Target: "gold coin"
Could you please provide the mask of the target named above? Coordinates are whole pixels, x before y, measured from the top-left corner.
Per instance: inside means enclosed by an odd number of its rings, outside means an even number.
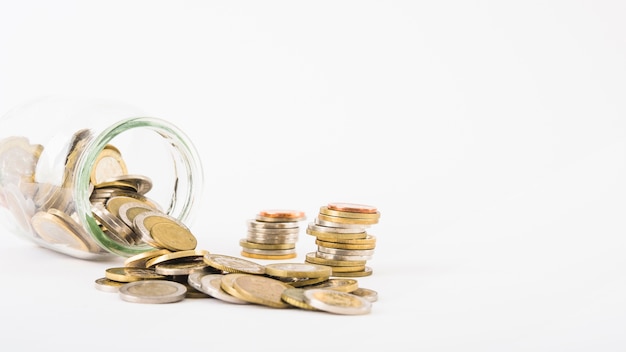
[[[150,235],[159,245],[159,247],[168,249],[172,251],[182,251],[195,249],[197,245],[197,241],[194,235],[186,228],[180,227],[177,223],[164,222],[160,222],[153,225],[150,230]]]
[[[220,282],[220,287],[223,291],[236,298],[245,302],[251,303],[238,292],[234,287],[234,282],[237,278],[245,276],[253,275],[255,274],[239,273],[229,273],[222,276]]]
[[[359,266],[333,266],[332,268],[332,272],[335,273],[357,272],[365,270],[366,266],[365,265],[361,265]]]
[[[305,289],[322,288],[334,290],[344,292],[352,292],[358,288],[358,281],[354,279],[346,279],[332,278],[326,281],[316,284],[303,287]]]
[[[220,254],[207,253],[203,258],[206,263],[210,266],[225,272],[234,273],[244,273],[257,275],[261,275],[265,274],[265,266],[252,261],[241,258]]]
[[[151,259],[159,256],[171,253],[171,251],[164,249],[156,249],[140,253],[126,259],[124,263],[125,267],[129,267],[146,268],[146,262]]]
[[[377,212],[373,213],[369,213],[353,212],[333,210],[328,208],[327,206],[321,206],[319,212],[321,214],[331,216],[347,218],[368,219],[379,219],[380,213]]]
[[[337,277],[363,277],[370,276],[374,273],[373,272],[372,268],[366,266],[364,270],[360,271],[348,272],[336,272],[334,270],[332,276]]]
[[[190,250],[173,252],[155,257],[151,259],[146,262],[146,267],[151,268],[158,264],[173,260],[182,260],[180,259],[190,260],[196,257],[201,257],[210,252],[203,250],[193,249],[195,250]]]
[[[268,209],[262,210],[257,215],[264,218],[271,218],[286,219],[289,221],[295,221],[304,220],[306,216],[304,212],[302,211],[290,209]]]
[[[365,260],[355,260],[351,261],[343,260],[335,260],[322,258],[317,256],[317,252],[310,252],[306,254],[305,261],[311,263],[325,265],[333,267],[338,266],[346,266],[350,267],[364,265],[368,262]]]
[[[372,303],[364,298],[349,293],[325,289],[309,289],[304,291],[305,301],[310,305],[320,310],[338,314],[345,314],[352,315],[365,314],[371,312]]]
[[[378,212],[377,208],[373,206],[369,205],[352,203],[338,202],[332,202],[327,204],[327,208],[331,210],[347,212],[352,212],[370,214],[374,214]]]
[[[303,278],[308,278],[329,277],[332,272],[332,268],[328,266],[310,263],[274,263],[265,265],[266,271],[266,275],[278,277]]]
[[[318,310],[305,302],[304,294],[303,293],[304,289],[300,288],[292,287],[284,290],[281,295],[281,299],[291,305],[298,308],[309,310]]]
[[[326,215],[322,214],[318,214],[317,216],[320,220],[340,224],[350,224],[369,225],[378,224],[378,218],[373,219],[353,218],[349,218],[333,216]]]
[[[143,280],[154,279],[165,279],[164,275],[157,274],[154,270],[150,269],[143,268],[121,267],[113,267],[105,270],[105,277],[111,280],[121,282],[131,282]]]
[[[346,243],[331,241],[325,241],[318,238],[315,242],[318,246],[322,246],[327,248],[331,248],[349,250],[364,250],[375,249],[376,246],[375,243],[357,244],[359,243]]]
[[[309,235],[317,237],[317,238],[325,241],[334,242],[353,239],[364,239],[369,235],[365,232],[353,233],[344,233],[322,232],[318,231],[307,228],[305,232]]]
[[[272,244],[256,243],[248,241],[245,239],[241,239],[239,242],[240,246],[246,248],[253,249],[274,250],[293,249],[296,247],[295,243],[280,243]]]
[[[291,287],[291,286],[275,279],[259,275],[243,275],[234,279],[232,283],[233,288],[237,291],[242,299],[246,300],[249,302],[274,308],[287,308],[292,306],[281,299],[282,292]]]
[[[288,279],[288,281],[283,281],[293,287],[304,287],[320,283],[330,279],[330,278],[331,277],[327,276],[326,277],[312,278],[294,278]]]
[[[279,255],[266,255],[249,253],[242,250],[241,254],[242,256],[255,259],[279,260],[296,258],[298,253]]]

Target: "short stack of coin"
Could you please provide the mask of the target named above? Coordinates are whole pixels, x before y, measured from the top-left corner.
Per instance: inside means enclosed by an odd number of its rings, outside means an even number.
[[[366,265],[368,260],[372,259],[376,244],[376,237],[366,232],[370,226],[378,223],[381,213],[373,206],[361,204],[333,202],[321,207],[315,221],[308,225],[306,233],[316,238],[317,251],[306,254],[305,262],[324,265],[332,267],[332,276],[343,277],[351,277],[368,276],[373,273],[372,268]]]
[[[297,256],[296,247],[300,231],[299,222],[306,219],[305,213],[297,210],[262,210],[257,214],[255,218],[247,221],[247,236],[239,242],[242,248],[241,255],[247,257],[257,259],[272,259],[277,260],[294,258]]]

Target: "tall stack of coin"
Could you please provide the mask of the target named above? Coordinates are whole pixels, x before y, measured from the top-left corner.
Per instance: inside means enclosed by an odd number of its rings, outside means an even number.
[[[299,222],[306,219],[305,213],[297,210],[263,210],[258,213],[255,218],[247,221],[247,236],[239,242],[242,248],[241,255],[246,257],[258,259],[288,259],[297,257],[296,246],[300,230]]]
[[[332,276],[347,277],[369,276],[373,272],[371,267],[366,265],[368,260],[373,258],[377,238],[366,231],[370,226],[379,223],[380,213],[375,206],[360,204],[333,202],[321,207],[319,212],[314,221],[308,225],[306,233],[316,238],[317,251],[306,254],[305,262],[324,265],[332,267]]]

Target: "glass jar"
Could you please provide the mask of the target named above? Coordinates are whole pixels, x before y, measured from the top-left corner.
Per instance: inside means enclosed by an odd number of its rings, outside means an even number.
[[[134,234],[130,235],[115,227],[124,225],[119,218],[109,216],[105,204],[114,197],[128,197],[150,205],[181,223],[190,225],[203,188],[203,170],[198,153],[188,136],[173,124],[160,118],[148,116],[137,108],[120,102],[81,98],[52,96],[41,98],[16,107],[0,118],[0,221],[9,231],[46,248],[78,258],[92,260],[114,256],[129,257],[155,248]]]

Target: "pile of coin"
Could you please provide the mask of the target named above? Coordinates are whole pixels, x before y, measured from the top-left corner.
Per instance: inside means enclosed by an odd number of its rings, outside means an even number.
[[[332,270],[332,276],[341,277],[357,277],[368,276],[373,273],[372,268],[366,265],[368,260],[372,259],[376,244],[376,237],[366,232],[370,226],[378,223],[381,214],[376,207],[369,205],[349,203],[333,202],[321,207],[314,221],[309,224],[306,230],[307,234],[316,237],[317,251],[306,253],[305,262],[329,266]]]
[[[276,263],[264,265],[247,259],[221,254],[211,253],[205,250],[170,251],[166,249],[155,249],[126,259],[124,266],[105,269],[105,275],[95,281],[95,287],[101,291],[118,293],[122,300],[135,303],[171,303],[180,301],[186,298],[213,298],[230,304],[254,304],[274,308],[299,308],[305,310],[326,312],[349,315],[367,314],[371,311],[372,305],[378,298],[378,293],[373,290],[360,287],[355,279],[331,278],[331,267],[307,263]]]
[[[0,141],[0,206],[8,209],[21,231],[32,235],[35,241],[45,245],[55,245],[67,252],[80,257],[85,253],[108,253],[81,224],[79,220],[72,189],[75,182],[77,161],[92,136],[91,132],[85,129],[74,133],[65,156],[60,180],[55,183],[45,181],[47,176],[35,175],[38,161],[45,151],[42,145],[32,144],[24,137],[9,137]],[[130,174],[120,151],[115,146],[108,144],[96,157],[90,176],[90,196],[92,215],[106,237],[99,240],[129,246],[164,248],[175,250],[194,249],[196,240],[185,225],[163,212],[160,206],[145,195],[152,189],[152,180],[147,176]]]
[[[247,221],[247,234],[246,238],[241,239],[239,243],[242,248],[241,255],[245,257],[257,259],[289,259],[297,257],[296,246],[300,231],[299,222],[306,220],[306,216],[303,211],[287,209],[268,209],[259,211],[255,218]]]

